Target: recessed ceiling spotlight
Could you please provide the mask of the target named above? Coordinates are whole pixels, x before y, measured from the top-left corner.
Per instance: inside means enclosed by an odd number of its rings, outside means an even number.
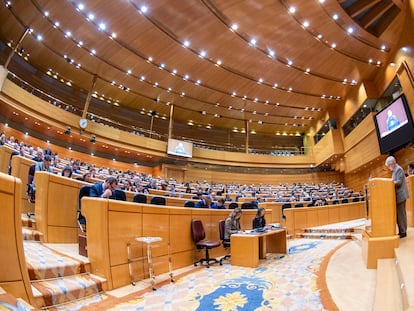
[[[222,61],[221,60],[217,60],[216,64],[219,65],[223,64],[222,63]]]
[[[324,0],[319,0],[320,3],[324,3],[326,1]]]
[[[336,13],[335,12],[332,16],[332,17],[334,20],[338,20],[339,19],[339,15]]]
[[[278,83],[274,83],[273,88],[277,88],[278,87]]]
[[[202,57],[205,57],[206,55],[206,51],[202,50],[200,53],[201,58]]]
[[[231,29],[235,31],[238,29],[238,25],[234,23],[231,25]]]
[[[71,37],[72,35],[71,31],[66,31],[65,34],[66,37]]]
[[[250,45],[251,44],[255,46],[257,44],[257,40],[254,38],[253,37],[250,41]]]
[[[49,16],[49,12],[47,11],[45,11],[44,14],[44,16],[48,17]]]
[[[147,14],[148,8],[147,6],[141,6],[140,11],[145,14],[146,12]]]
[[[263,83],[264,79],[263,81],[263,78],[259,78],[258,81],[258,83]]]
[[[177,70],[175,69],[173,69],[172,72],[173,74],[177,74]]]
[[[106,31],[106,24],[104,23],[100,23],[99,25],[99,29],[104,31],[105,29]]]
[[[309,22],[308,21],[304,21],[303,24],[303,25],[305,28],[309,27]]]
[[[111,35],[112,38],[116,38],[117,37],[116,33],[113,32]]]
[[[292,7],[289,7],[289,11],[292,15],[293,14],[296,12],[296,8],[294,6],[290,6]]]
[[[292,60],[288,60],[287,64],[290,66],[294,63],[293,62]]]
[[[96,50],[94,49],[92,49],[91,52],[91,54],[95,55],[96,54]]]
[[[275,57],[275,52],[273,50],[269,49],[269,53],[268,51],[269,54],[272,58]]]
[[[77,7],[80,11],[84,10],[85,7],[83,3],[79,3]]]
[[[371,63],[374,61],[371,59],[370,58],[368,62]]]
[[[331,46],[332,48],[336,48],[337,44],[336,46],[336,43],[332,43]]]
[[[348,27],[347,30],[348,33],[350,34],[354,32],[354,31],[353,27]]]
[[[323,37],[323,35],[322,34],[318,34],[317,37],[318,39],[322,39]]]
[[[197,85],[201,84],[201,80],[197,80],[196,83]]]
[[[236,96],[236,92],[234,90],[232,93],[232,96]]]
[[[95,17],[94,14],[90,13],[89,15],[88,13],[88,19],[90,20],[94,20]]]
[[[386,45],[382,45],[381,48],[382,51],[385,51],[386,49]]]
[[[36,38],[38,41],[42,41],[43,38],[42,35],[38,34],[36,37]]]
[[[310,68],[306,68],[306,73],[309,73],[310,72]]]
[[[189,47],[190,46],[190,42],[187,40],[186,39],[183,43],[183,44],[185,47]]]
[[[132,73],[131,69],[128,69],[126,73],[129,75]]]
[[[60,24],[57,20],[54,24],[55,27],[59,27],[60,25]]]
[[[184,76],[184,80],[185,80],[189,79],[189,75],[187,74],[185,75]]]

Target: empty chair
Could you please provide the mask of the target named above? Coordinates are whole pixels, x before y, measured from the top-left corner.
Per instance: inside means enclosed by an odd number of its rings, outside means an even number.
[[[294,204],[296,205],[293,207],[298,208],[304,207],[303,203],[296,203],[298,204]]]
[[[156,205],[166,205],[166,201],[164,197],[154,196],[156,197],[152,197],[150,203]]]
[[[189,200],[184,203],[184,207],[191,207],[189,208],[195,207],[195,205],[194,201],[191,201]]]
[[[28,173],[27,191],[28,199],[30,203],[35,203],[35,188],[33,184],[33,183],[35,172],[36,163],[31,165],[30,165]]]
[[[231,202],[229,205],[229,209],[233,209],[238,208],[238,203],[235,202]]]
[[[90,190],[91,186],[85,185],[83,187],[82,185],[79,192],[78,201],[78,215],[77,219],[78,225],[80,229],[82,232],[86,232],[86,218],[82,215],[81,206],[81,201],[82,197],[87,196],[89,197]]]
[[[284,209],[289,208],[291,208],[292,207],[290,203],[285,203],[281,206],[282,210],[282,219],[285,220],[286,220],[286,216],[284,214]]]
[[[219,223],[219,227],[220,239],[222,242],[222,244],[225,249],[229,249],[230,247],[230,241],[224,239],[225,233],[225,220],[220,220]],[[228,260],[231,256],[232,255],[228,254],[224,256],[219,260],[220,265],[222,265],[222,261],[224,260]]]
[[[200,250],[205,249],[205,257],[193,263],[196,267],[198,263],[203,264],[205,261],[208,269],[211,261],[216,263],[220,262],[215,258],[210,258],[209,254],[209,250],[220,246],[220,242],[212,240],[205,240],[205,231],[201,220],[193,219],[191,222],[191,230],[192,238],[196,246],[196,248]]]
[[[146,195],[139,193],[137,194],[135,194],[133,198],[133,202],[138,203],[147,203],[147,199]]]
[[[115,189],[112,197],[110,198],[114,198],[116,200],[126,201],[126,195],[124,191],[119,189]]]
[[[241,206],[242,209],[254,209],[254,206],[252,202],[243,202]]]

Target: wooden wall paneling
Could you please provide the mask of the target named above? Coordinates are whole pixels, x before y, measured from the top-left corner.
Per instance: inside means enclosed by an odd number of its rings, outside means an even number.
[[[0,286],[6,291],[17,297],[21,297],[27,301],[31,301],[32,295],[23,248],[23,241],[21,219],[21,209],[20,194],[22,185],[20,180],[14,177],[0,173],[0,199],[1,203],[0,231],[1,235],[0,242],[0,248],[2,251],[2,256],[0,256]]]
[[[338,210],[340,222],[348,221],[352,219],[357,219],[355,218],[351,218],[350,215],[350,210],[352,209],[347,208],[346,204],[342,204],[338,205]]]
[[[375,129],[374,118],[375,113],[372,113],[366,117],[362,121],[358,126],[353,129],[343,140],[344,147],[344,151],[346,152],[355,146],[369,134],[376,131]]]
[[[110,264],[109,231],[108,229],[109,215],[108,211],[109,207],[109,200],[105,200],[98,198],[92,198],[86,197],[82,199],[82,211],[87,221],[88,258],[91,265],[91,273],[98,275],[107,279],[108,290],[115,288]]]
[[[12,159],[12,170],[11,174],[21,180],[22,184],[20,196],[22,204],[22,213],[26,213],[30,212],[33,213],[35,207],[33,203],[28,203],[27,189],[28,177],[29,167],[36,162],[21,156],[14,156]]]
[[[339,207],[336,206],[338,205],[332,205],[334,206],[329,206],[328,210],[329,218],[329,223],[336,223],[341,221],[340,218],[339,211]]]
[[[76,180],[67,178],[46,172],[35,172],[36,196],[36,201],[35,205],[36,221],[39,229],[44,235],[44,241],[50,243],[77,243],[78,239],[77,211],[78,207],[78,196],[80,187],[85,183]]]
[[[363,139],[352,148],[348,150],[345,154],[345,173],[348,173],[374,160],[381,156],[380,152],[376,132],[372,131],[366,135],[364,139]]]
[[[142,206],[142,235],[152,237],[162,237],[162,242],[155,243],[152,247],[152,253],[153,257],[156,257],[168,254],[168,244],[170,241],[170,221],[169,208],[161,206],[153,207],[155,206]]]
[[[307,223],[307,227],[312,227],[317,226],[319,225],[318,214],[315,210],[308,208],[306,208],[307,214],[306,213]]]
[[[321,207],[316,211],[318,215],[318,223],[319,227],[321,225],[328,224],[330,223],[329,214],[329,208],[326,206],[322,207]]]
[[[406,179],[409,195],[410,196],[406,202],[407,220],[408,226],[413,228],[414,224],[414,175],[409,175]]]
[[[0,172],[5,173],[3,174],[8,174],[8,170],[10,158],[13,151],[12,149],[7,146],[3,145],[1,146],[0,147]]]

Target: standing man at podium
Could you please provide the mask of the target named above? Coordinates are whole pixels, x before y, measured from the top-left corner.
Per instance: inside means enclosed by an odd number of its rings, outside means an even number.
[[[386,159],[385,164],[388,169],[392,171],[392,178],[394,182],[395,186],[396,196],[396,202],[397,222],[399,233],[400,238],[406,237],[407,225],[406,204],[406,200],[409,196],[408,189],[406,184],[404,171],[401,166],[396,163],[396,159],[392,156],[390,156]]]

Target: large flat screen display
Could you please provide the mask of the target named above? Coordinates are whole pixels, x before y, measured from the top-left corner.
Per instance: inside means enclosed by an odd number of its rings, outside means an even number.
[[[408,144],[414,142],[414,127],[409,107],[404,94],[398,97],[387,106],[377,113],[374,118],[379,144],[381,153],[385,154],[394,152]]]
[[[193,146],[191,142],[187,142],[179,140],[173,139],[168,139],[167,153],[173,155],[185,157],[192,157],[192,150]]]

